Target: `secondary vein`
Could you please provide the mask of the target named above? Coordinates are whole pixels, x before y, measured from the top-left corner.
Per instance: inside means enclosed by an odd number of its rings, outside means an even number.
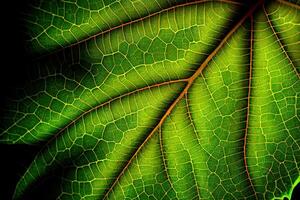
[[[259,2],[250,8],[249,10],[225,36],[218,45],[208,56],[191,77],[187,79],[188,81],[187,85],[185,87],[182,91],[169,107],[164,114],[158,123],[149,134],[133,154],[131,157],[110,187],[104,195],[104,199],[108,198],[109,195],[118,182],[140,151],[151,138],[154,134],[164,122],[171,113],[179,101],[185,96],[195,80],[202,72],[208,64],[212,59],[219,51],[225,44],[228,40],[244,22],[256,9],[263,1],[259,1]]]
[[[289,6],[297,9],[300,9],[300,5],[290,2],[282,0],[276,0],[281,3]]]
[[[296,67],[295,66],[295,65],[289,55],[283,44],[280,39],[278,34],[274,28],[274,26],[264,6],[263,5],[263,10],[265,15],[267,19],[267,21],[268,23],[280,46],[280,47],[291,64],[293,68],[293,70],[296,74],[298,77],[299,78],[300,78],[300,74],[298,72]]]
[[[39,59],[44,57],[61,51],[67,48],[78,45],[85,42],[97,37],[101,35],[103,35],[117,29],[126,27],[127,26],[144,20],[168,11],[178,8],[191,5],[197,4],[200,3],[211,2],[214,0],[194,0],[196,1],[181,3],[177,4],[168,8],[166,8],[150,14],[146,16],[130,21],[126,22],[121,24],[105,30],[88,37],[85,38],[77,42],[71,44],[67,46],[56,50],[56,51],[48,53],[49,54],[42,55],[39,57],[37,58]],[[236,1],[230,0],[217,0],[215,1],[219,2],[229,3],[237,5],[242,5],[241,3]]]
[[[177,80],[172,80],[154,84],[149,86],[142,87],[130,92],[125,93],[121,95],[115,97],[96,106],[82,113],[75,119],[70,122],[57,132],[44,146],[46,146],[55,139],[61,134],[69,127],[74,124],[86,115],[98,109],[111,103],[116,100],[121,99],[127,96],[143,91],[156,87],[158,87],[175,83],[183,82],[187,82],[187,79],[179,79]]]
[[[250,111],[251,90],[252,84],[252,76],[253,58],[253,28],[254,30],[253,23],[253,18],[251,15],[250,21],[251,25],[250,32],[250,47],[249,66],[249,78],[248,87],[247,104],[246,119],[245,136],[244,134],[243,156],[244,164],[247,176],[250,183],[251,188],[257,199],[257,197],[255,191],[254,186],[251,179],[248,167],[247,158],[247,141],[249,125]]]

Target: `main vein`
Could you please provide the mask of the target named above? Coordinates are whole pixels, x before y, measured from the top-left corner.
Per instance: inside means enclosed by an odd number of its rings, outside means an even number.
[[[259,1],[259,2],[250,8],[249,10],[225,36],[218,45],[208,56],[204,61],[194,73],[194,74],[187,79],[187,84],[163,115],[157,124],[152,130],[146,138],[140,145],[123,168],[122,170],[116,178],[115,180],[107,191],[104,196],[104,199],[108,198],[109,195],[118,182],[140,151],[151,138],[158,130],[167,118],[171,113],[179,101],[183,98],[190,88],[195,80],[202,72],[208,64],[212,59],[219,51],[236,31],[244,22],[256,9],[263,1]]]

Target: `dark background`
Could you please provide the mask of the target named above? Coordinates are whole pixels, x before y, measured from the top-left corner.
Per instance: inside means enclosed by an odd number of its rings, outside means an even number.
[[[13,95],[16,88],[22,85],[28,79],[24,75],[30,68],[32,62],[27,53],[24,43],[25,38],[24,29],[21,19],[23,18],[22,13],[26,8],[29,1],[25,0],[15,1],[10,0],[6,1],[2,1],[1,6],[0,19],[1,29],[0,33],[1,37],[1,55],[0,82],[0,110],[3,115],[2,109],[9,100],[9,97]],[[38,148],[39,147],[32,147],[24,145],[6,145],[0,144],[0,199],[2,200],[11,199],[16,183],[33,158]]]

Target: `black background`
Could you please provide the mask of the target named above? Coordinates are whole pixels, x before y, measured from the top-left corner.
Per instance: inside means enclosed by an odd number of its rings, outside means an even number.
[[[0,30],[1,42],[1,50],[0,87],[1,90],[0,95],[0,108],[1,114],[4,114],[2,110],[12,94],[14,94],[15,89],[23,84],[28,80],[24,74],[29,71],[32,62],[28,55],[24,42],[25,38],[24,29],[21,19],[23,18],[22,13],[27,9],[26,6],[29,1],[24,0],[16,1],[9,0],[1,2],[0,22],[1,32]],[[0,144],[0,200],[11,199],[16,183],[33,158],[38,148],[39,147],[33,147],[22,145],[6,145]]]

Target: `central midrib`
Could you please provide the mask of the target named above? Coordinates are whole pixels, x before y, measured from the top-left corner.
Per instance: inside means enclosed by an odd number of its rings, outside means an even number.
[[[204,69],[212,59],[215,56],[228,40],[244,22],[247,18],[251,16],[254,11],[263,3],[263,1],[259,1],[258,3],[250,7],[248,11],[225,36],[218,45],[207,57],[204,61],[194,73],[194,74],[187,79],[187,84],[184,88],[179,94],[178,96],[168,108],[161,118],[157,125],[156,125],[137,149],[133,154],[122,170],[116,178],[115,180],[105,194],[103,198],[104,199],[106,199],[124,173],[140,151],[150,139],[154,134],[159,129],[166,119],[171,113],[179,101],[185,96],[197,77],[201,74]]]

